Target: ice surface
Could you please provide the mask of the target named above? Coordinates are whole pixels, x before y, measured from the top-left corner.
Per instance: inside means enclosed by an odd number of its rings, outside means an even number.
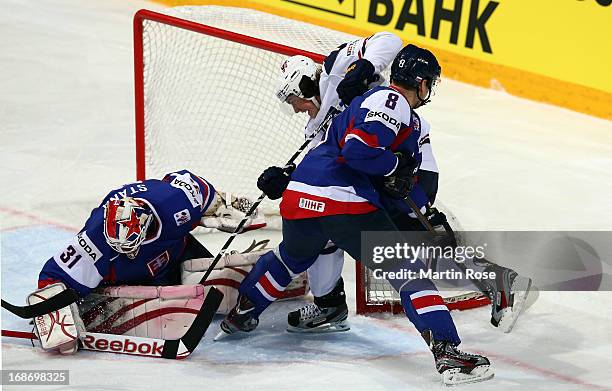
[[[0,18],[0,181],[0,244],[2,297],[19,304],[34,287],[39,268],[81,226],[91,210],[110,187],[133,180],[135,171],[133,117],[131,18],[136,9],[160,7],[152,3],[133,1],[3,0]],[[445,79],[432,103],[420,111],[432,124],[432,142],[442,174],[439,199],[457,216],[464,229],[573,229],[612,230],[612,180],[612,122],[513,97],[499,91],[477,88]],[[75,357],[58,357],[32,348],[27,341],[2,338],[2,369],[70,369],[71,390],[193,389],[327,389],[374,390],[405,389],[426,390],[443,388],[433,366],[433,359],[405,317],[370,318],[350,315],[351,332],[308,337],[284,332],[285,314],[301,302],[275,304],[262,318],[261,326],[250,336],[213,343],[211,331],[192,356],[183,362],[138,358],[103,353],[79,352]],[[491,382],[459,387],[468,389],[593,390],[611,389],[612,317],[612,295],[605,293],[570,293],[542,292],[509,335],[503,335],[488,324],[488,308],[453,314],[464,343],[461,348],[486,354],[492,361],[497,373]],[[30,330],[26,322],[2,311],[2,329]],[[346,261],[345,278],[350,303],[354,303],[353,261]],[[227,236],[214,234],[200,237],[213,249],[218,249]],[[279,239],[278,232],[255,232],[253,237]],[[250,237],[240,239],[235,248],[244,248]]]

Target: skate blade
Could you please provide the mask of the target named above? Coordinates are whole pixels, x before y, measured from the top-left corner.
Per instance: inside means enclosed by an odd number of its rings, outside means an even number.
[[[350,327],[348,323],[344,322],[337,323],[331,323],[323,324],[313,328],[301,328],[288,325],[287,331],[291,333],[316,334],[332,333],[349,331]]]
[[[228,333],[223,330],[220,330],[217,335],[212,340],[216,342],[224,339],[231,335],[233,335]]]
[[[511,287],[514,297],[512,308],[504,312],[497,327],[505,333],[510,333],[515,325],[523,310],[525,303],[530,291],[532,280],[525,277],[517,276]]]
[[[460,368],[455,368],[447,370],[442,373],[443,381],[446,386],[453,386],[463,384],[473,383],[485,381],[492,379],[494,376],[494,372],[492,368],[488,365],[484,365],[475,368],[468,374],[460,372]]]

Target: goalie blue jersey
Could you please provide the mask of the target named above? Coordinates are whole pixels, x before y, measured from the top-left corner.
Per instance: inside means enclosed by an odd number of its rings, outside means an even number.
[[[128,284],[153,285],[163,282],[169,271],[176,267],[185,247],[187,234],[199,224],[203,215],[215,198],[215,190],[211,184],[186,170],[180,170],[166,175],[162,180],[152,179],[128,184],[110,192],[92,212],[83,229],[54,256],[46,262],[39,276],[39,287],[59,280],[83,296],[102,284]],[[151,224],[135,258],[131,259],[125,254],[116,252],[107,244],[104,234],[104,205],[107,200],[130,197],[142,200],[150,207],[155,217],[155,222]]]
[[[394,152],[400,151],[415,158],[420,163],[422,158],[419,143],[421,132],[420,119],[411,109],[404,96],[392,87],[376,87],[359,97],[355,98],[349,106],[333,120],[322,141],[308,153],[292,174],[290,183],[284,193],[281,205],[281,216],[286,219],[299,219],[341,214],[359,214],[368,213],[395,202],[381,192],[381,185],[385,177],[393,173],[399,161]],[[427,202],[426,195],[416,186],[412,194],[419,207]]]

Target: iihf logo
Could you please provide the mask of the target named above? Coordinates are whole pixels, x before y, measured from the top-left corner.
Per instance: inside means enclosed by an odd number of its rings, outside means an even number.
[[[323,202],[308,199],[304,198],[300,198],[299,203],[299,208],[300,208],[317,212],[321,213],[324,211],[325,207],[325,203]]]

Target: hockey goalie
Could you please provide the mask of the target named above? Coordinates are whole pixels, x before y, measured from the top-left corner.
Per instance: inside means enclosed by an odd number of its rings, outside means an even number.
[[[152,179],[128,184],[111,191],[93,211],[80,232],[44,264],[39,276],[38,289],[27,297],[28,304],[32,305],[48,299],[68,289],[76,291],[81,300],[36,318],[33,326],[44,350],[57,350],[64,355],[78,351],[79,333],[92,332],[169,339],[180,338],[189,327],[203,302],[209,286],[214,285],[225,294],[218,312],[227,313],[236,301],[238,286],[260,255],[268,251],[263,243],[254,244],[242,253],[234,252],[227,254],[212,272],[205,286],[197,284],[212,262],[212,254],[190,233],[199,226],[232,233],[253,203],[249,198],[217,192],[212,184],[186,169],[166,174],[162,180]],[[296,279],[295,283],[285,291],[285,297],[303,296],[307,290],[306,277]],[[255,213],[244,226],[243,231],[265,227],[265,221]]]

